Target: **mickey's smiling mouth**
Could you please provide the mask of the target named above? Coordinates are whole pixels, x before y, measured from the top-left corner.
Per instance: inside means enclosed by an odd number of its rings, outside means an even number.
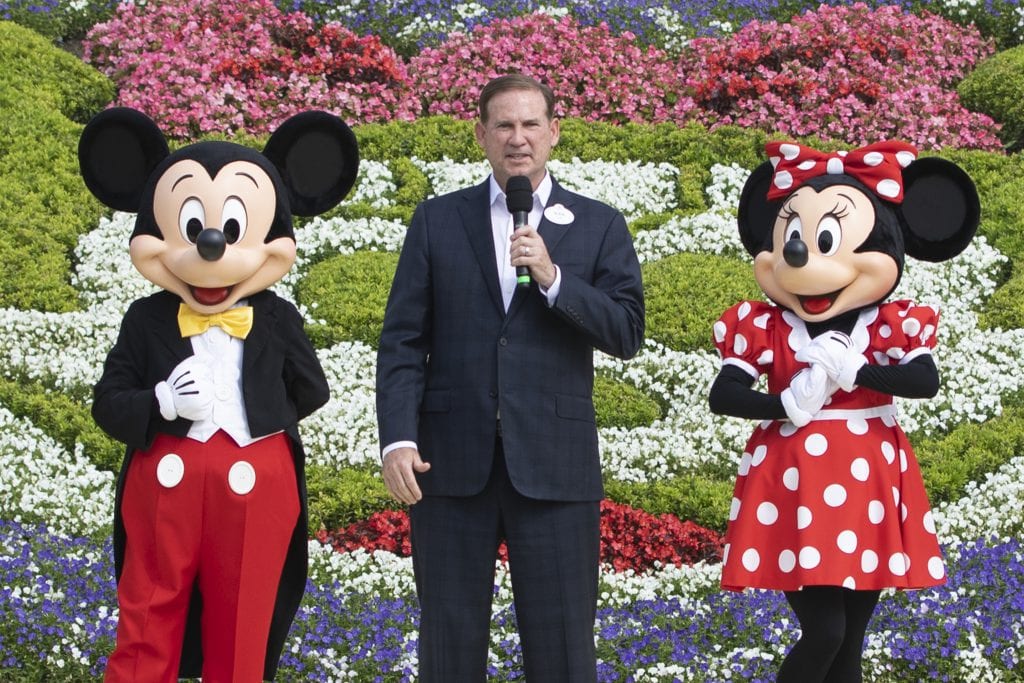
[[[844,290],[840,289],[830,293],[815,295],[796,295],[804,312],[811,315],[819,315],[828,311],[832,306],[839,295]]]
[[[232,287],[223,287],[209,288],[190,286],[190,291],[194,299],[199,303],[205,306],[211,306],[216,305],[226,300],[232,291]]]

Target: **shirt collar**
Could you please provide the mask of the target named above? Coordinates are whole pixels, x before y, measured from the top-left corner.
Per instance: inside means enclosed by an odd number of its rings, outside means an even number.
[[[550,173],[546,172],[540,184],[533,193],[535,205],[539,201],[541,209],[546,206],[550,197],[553,185],[552,179]],[[493,206],[495,202],[500,200],[502,207],[506,205],[504,200],[505,196],[504,192],[499,186],[492,173],[488,179],[489,187],[489,205]]]

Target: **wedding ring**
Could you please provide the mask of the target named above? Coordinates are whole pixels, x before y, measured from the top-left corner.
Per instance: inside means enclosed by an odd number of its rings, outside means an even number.
[[[525,256],[529,256],[531,252],[530,253],[530,248],[527,246],[525,246],[523,250],[524,257]]]

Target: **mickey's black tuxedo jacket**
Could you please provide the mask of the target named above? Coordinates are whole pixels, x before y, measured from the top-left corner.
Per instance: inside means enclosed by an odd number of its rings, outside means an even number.
[[[572,501],[599,500],[603,495],[593,400],[593,349],[624,359],[636,354],[644,337],[644,301],[639,263],[623,216],[611,207],[568,191],[555,182],[547,206],[562,205],[573,215],[570,224],[558,224],[545,217],[537,228],[552,259],[562,272],[557,304],[550,308],[536,285],[516,293],[506,314],[502,301],[491,226],[488,181],[422,203],[415,212],[400,257],[387,306],[378,354],[377,405],[381,446],[403,440],[415,441],[430,470],[417,476],[424,495],[468,496],[482,491],[491,469],[499,410],[507,468],[513,484],[521,494],[535,499]]]
[[[302,511],[293,534],[278,593],[264,670],[268,681],[273,675],[290,625],[304,590],[307,572],[307,518],[303,452],[297,427],[299,421],[324,404],[329,398],[328,384],[314,350],[304,331],[302,318],[292,304],[267,290],[250,296],[247,301],[254,309],[253,327],[243,344],[242,391],[251,434],[256,438],[283,430],[291,439]],[[193,354],[191,342],[179,334],[177,314],[181,299],[172,293],[161,291],[132,303],[123,319],[117,341],[107,357],[100,380],[94,388],[93,416],[99,426],[114,438],[128,445],[118,482],[114,532],[115,563],[120,576],[125,540],[120,504],[125,475],[134,452],[149,448],[158,432],[183,437],[190,429],[192,422],[183,418],[168,423],[160,414],[153,389],[182,361]],[[181,677],[199,677],[201,666],[197,613],[191,610],[180,672]]]

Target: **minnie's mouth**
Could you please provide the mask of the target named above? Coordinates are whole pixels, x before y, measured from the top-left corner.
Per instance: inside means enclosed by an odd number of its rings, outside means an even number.
[[[203,288],[191,286],[190,291],[194,299],[199,303],[206,306],[211,306],[216,305],[226,300],[232,291],[232,287]]]
[[[831,293],[819,295],[796,295],[804,312],[810,315],[821,315],[829,310],[842,290],[838,290]]]

